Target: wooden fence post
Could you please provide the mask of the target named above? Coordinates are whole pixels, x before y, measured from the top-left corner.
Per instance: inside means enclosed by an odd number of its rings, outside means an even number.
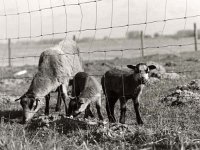
[[[141,56],[144,57],[144,37],[143,32],[142,30],[140,35],[141,39]]]
[[[76,41],[76,37],[77,36],[73,35],[73,41]]]
[[[199,50],[198,49],[197,44],[198,35],[196,23],[194,23],[194,37],[195,51]]]
[[[12,40],[8,39],[8,64],[10,68],[11,66],[11,41]]]

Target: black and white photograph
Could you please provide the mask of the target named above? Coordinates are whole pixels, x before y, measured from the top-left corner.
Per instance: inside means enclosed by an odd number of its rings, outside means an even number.
[[[0,0],[0,150],[200,150],[200,145],[200,9],[200,0]]]

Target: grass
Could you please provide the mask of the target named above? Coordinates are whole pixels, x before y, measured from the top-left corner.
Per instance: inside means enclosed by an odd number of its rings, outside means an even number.
[[[110,136],[106,133],[115,134],[110,130],[102,127],[72,128],[66,124],[61,125],[62,123],[55,124],[49,127],[42,128],[29,125],[24,125],[20,124],[19,119],[21,115],[21,108],[18,103],[4,102],[0,97],[0,115],[1,119],[0,130],[0,149],[17,149],[21,150],[28,149],[28,150],[37,149],[52,150],[71,149],[107,149],[105,150],[113,149],[117,150],[124,149],[153,149],[157,150],[164,149],[170,149],[174,150],[185,149],[200,149],[200,115],[199,117],[200,110],[198,105],[192,104],[188,106],[176,107],[167,106],[159,101],[162,97],[170,93],[170,89],[183,84],[190,82],[191,80],[200,78],[200,63],[197,61],[200,56],[200,52],[195,52],[191,53],[183,53],[178,56],[176,55],[160,55],[148,56],[142,59],[140,58],[134,59],[119,59],[107,60],[108,64],[120,66],[123,61],[123,65],[130,64],[135,64],[141,61],[155,61],[162,65],[171,63],[176,64],[165,66],[167,72],[178,72],[184,77],[177,80],[162,80],[158,83],[154,85],[146,87],[141,98],[141,112],[144,123],[143,127],[136,124],[135,114],[131,99],[128,103],[128,107],[126,115],[126,123],[130,126],[128,130],[120,130],[120,136]],[[29,81],[18,84],[6,85],[0,83],[0,91],[8,96],[19,96],[26,91],[30,81]],[[101,64],[105,61],[85,61],[85,70],[92,74],[102,74],[109,68]],[[35,72],[36,68],[31,66],[24,66],[22,67],[16,67],[11,69],[1,68],[2,72],[2,76],[10,75],[11,77],[14,72],[25,69],[29,69],[30,74],[27,76],[31,76]],[[107,117],[105,110],[105,101],[103,98],[103,113],[105,120]],[[116,110],[116,118],[119,119],[119,103],[117,103]],[[54,102],[51,106],[51,111],[53,114]],[[41,115],[44,110],[42,110],[36,115]]]

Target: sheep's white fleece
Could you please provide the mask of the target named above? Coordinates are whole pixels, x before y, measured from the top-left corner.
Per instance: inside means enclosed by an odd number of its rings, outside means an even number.
[[[80,71],[83,71],[81,60],[78,54],[78,50],[76,44],[76,42],[71,39],[66,39],[62,41],[57,45],[53,47],[48,49],[41,53],[38,66],[38,71],[35,75],[27,93],[35,95],[37,97],[43,97],[49,93],[50,92],[56,89],[59,85],[64,84],[68,85],[69,78],[70,78],[75,74]]]
[[[73,76],[77,73],[83,71],[82,59],[81,58],[79,54],[79,49],[76,42],[72,39],[70,38],[66,38],[57,45],[56,45],[50,49],[55,50],[62,50],[65,54],[66,58],[67,56],[68,63],[68,67],[71,67],[71,76]]]

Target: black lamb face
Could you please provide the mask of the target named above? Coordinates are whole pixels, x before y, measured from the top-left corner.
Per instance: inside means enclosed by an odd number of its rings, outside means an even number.
[[[75,117],[81,113],[86,109],[87,105],[87,103],[86,103],[84,98],[74,97],[76,98],[70,98],[69,107],[68,112],[71,117],[71,114],[74,118]]]
[[[150,70],[155,69],[156,69],[156,66],[152,65],[147,66],[145,63],[140,63],[135,66],[131,65],[127,65],[127,67],[133,70],[134,70],[135,74],[135,78],[139,83],[144,84],[147,82],[148,82],[149,78],[149,74]]]

